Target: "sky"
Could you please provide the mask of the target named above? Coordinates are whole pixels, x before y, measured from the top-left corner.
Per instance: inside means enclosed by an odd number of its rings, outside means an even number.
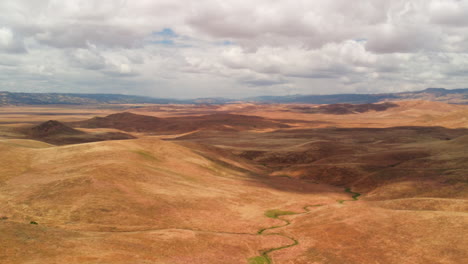
[[[168,0],[0,0],[0,91],[31,92],[120,93],[174,98],[223,97],[238,98],[263,95],[322,94],[349,93],[375,93],[419,90],[431,87],[466,88],[468,79],[468,0],[233,0],[200,0],[194,1]]]

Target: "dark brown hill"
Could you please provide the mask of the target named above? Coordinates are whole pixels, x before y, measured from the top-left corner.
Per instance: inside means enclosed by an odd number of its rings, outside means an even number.
[[[141,132],[154,131],[159,129],[168,125],[164,120],[156,117],[135,114],[127,112],[123,112],[109,115],[105,117],[95,117],[91,119],[77,122],[70,123],[71,125],[76,127],[91,128],[113,128],[125,131],[132,132]]]
[[[40,124],[29,129],[28,134],[36,138],[47,137],[57,135],[78,135],[85,134],[85,132],[80,131],[70,127],[58,121],[54,120],[50,120],[48,121]]]
[[[134,132],[148,132],[172,134],[184,133],[199,130],[239,131],[261,129],[275,129],[286,128],[290,126],[278,122],[255,116],[251,116],[228,114],[214,114],[199,116],[160,118],[124,112],[110,115],[105,117],[97,117],[87,120],[69,123],[75,127],[92,128],[113,128],[125,131]]]
[[[316,106],[293,106],[289,108],[289,111],[296,112],[318,114],[334,114],[338,115],[363,113],[371,111],[384,111],[390,108],[394,107],[398,107],[398,105],[390,102],[374,104],[335,104]]]
[[[95,133],[87,133],[73,128],[58,121],[54,120],[50,120],[30,128],[24,128],[20,130],[26,137],[57,145],[74,144],[91,142],[100,141],[111,140],[132,139],[136,137],[123,133],[117,132]]]
[[[219,113],[217,114],[213,114],[200,116],[184,117],[167,118],[166,120],[174,123],[179,123],[185,126],[191,130],[200,130],[205,129],[229,131],[239,131],[261,129],[274,129],[287,128],[290,126],[278,122],[273,120],[266,119],[262,117],[242,115]]]

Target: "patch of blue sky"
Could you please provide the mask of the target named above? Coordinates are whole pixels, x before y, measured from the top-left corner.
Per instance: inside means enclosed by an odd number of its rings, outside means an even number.
[[[366,38],[357,38],[352,40],[356,41],[354,42],[366,42],[369,40]]]
[[[151,44],[156,45],[173,46],[177,46],[179,45],[175,42],[181,37],[179,35],[174,32],[171,28],[164,28],[163,30],[155,32],[152,32],[150,36],[149,35],[145,42]]]
[[[165,28],[161,31],[153,32],[152,35],[157,36],[168,38],[175,38],[179,36],[170,28]]]
[[[169,40],[165,39],[163,40],[150,40],[149,43],[153,44],[157,44],[170,46],[174,46],[175,44],[176,43],[172,40]]]
[[[227,40],[223,41],[219,41],[214,43],[214,45],[221,46],[228,46],[237,45],[234,42]]]
[[[225,41],[223,41],[222,44],[223,45],[227,46],[232,45],[236,44],[235,43],[231,41],[227,40]]]

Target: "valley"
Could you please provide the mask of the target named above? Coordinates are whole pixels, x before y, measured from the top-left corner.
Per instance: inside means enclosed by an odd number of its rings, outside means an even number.
[[[162,263],[166,264],[199,263],[293,264],[326,263],[336,264],[389,263],[465,263],[468,259],[467,241],[468,221],[468,106],[425,101],[396,101],[398,102],[357,105],[345,104],[334,105],[238,103],[218,105],[170,105],[136,104],[77,106],[10,106],[0,108],[0,256],[5,263]]]

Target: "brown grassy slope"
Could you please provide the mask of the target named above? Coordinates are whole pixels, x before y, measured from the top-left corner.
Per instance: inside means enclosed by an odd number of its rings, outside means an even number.
[[[70,123],[70,125],[77,127],[94,128],[114,128],[119,129],[125,131],[150,131],[159,129],[163,126],[167,126],[169,124],[160,118],[149,116],[139,115],[127,112],[123,112],[109,115],[105,117],[95,117],[91,119],[87,120]]]
[[[56,120],[49,120],[33,127],[28,126],[17,128],[16,131],[21,134],[21,138],[27,138],[34,139],[49,143],[58,145],[73,144],[92,142],[99,141],[111,140],[134,139],[135,137],[131,135],[119,132],[90,133],[89,133],[72,128]]]
[[[312,107],[309,105],[298,105],[294,104],[274,105],[259,105],[254,109],[248,111],[242,112],[242,108],[235,110],[231,113],[239,113],[263,117],[269,119],[281,119],[322,122],[328,123],[313,123],[308,125],[311,127],[323,127],[327,126],[346,127],[370,127],[379,128],[399,126],[443,126],[449,128],[468,128],[468,119],[466,114],[468,110],[468,105],[454,105],[437,102],[419,101],[400,101],[398,102],[391,102],[399,106],[389,108],[384,111],[370,111],[362,113],[348,114],[305,113],[294,111],[294,108],[301,107]]]
[[[198,264],[215,263],[247,263],[247,257],[256,255],[258,249],[275,247],[290,242],[285,238],[278,236],[266,236],[226,234],[213,232],[201,232],[186,230],[159,230],[129,233],[115,232],[104,233],[100,232],[79,232],[52,228],[41,225],[26,224],[3,220],[0,224],[0,257],[3,263],[10,264],[49,263],[53,264],[66,263],[124,264],[131,263],[183,264],[190,263]]]
[[[288,240],[280,237],[263,238],[255,236],[256,231],[262,227],[274,225],[279,221],[263,217],[264,211],[278,207],[299,211],[303,205],[309,203],[329,203],[348,197],[340,189],[284,179],[276,179],[281,189],[271,189],[265,182],[269,178],[253,178],[247,172],[248,166],[240,161],[230,166],[203,157],[180,145],[149,138],[135,140],[102,142],[58,147],[22,140],[0,142],[2,154],[7,152],[12,156],[8,166],[2,166],[0,175],[8,174],[0,183],[0,193],[1,215],[9,218],[0,222],[0,228],[4,235],[0,247],[7,250],[3,259],[9,263],[54,262],[65,254],[70,263],[121,263],[148,260],[164,263],[183,263],[192,257],[197,260],[192,263],[214,263],[220,258],[225,263],[239,263],[239,259],[245,260],[258,254],[259,249],[276,245],[288,244]],[[24,254],[14,254],[16,248],[25,250],[28,246],[26,237],[42,242],[36,248]],[[78,248],[70,253],[65,253],[63,245]],[[30,220],[40,224],[35,229],[29,224]],[[147,250],[135,250],[142,247]]]
[[[448,129],[440,127],[395,127],[391,128],[334,128],[274,131],[267,133],[221,133],[213,131],[203,131],[180,137],[179,140],[205,143],[221,147],[270,170],[272,176],[285,176],[313,180],[318,182],[357,188],[366,193],[377,190],[368,195],[369,199],[422,196],[449,197],[466,197],[467,190],[464,184],[468,161],[468,157],[465,150],[468,146],[463,139],[468,133],[468,129]]]
[[[295,247],[271,253],[275,263],[293,263],[297,264],[318,263],[463,263],[468,256],[465,246],[467,242],[465,234],[468,221],[466,214],[468,210],[468,190],[466,181],[468,158],[466,150],[468,146],[467,129],[447,129],[439,127],[397,127],[380,129],[356,128],[335,128],[304,130],[278,131],[260,134],[246,133],[231,135],[212,132],[201,132],[182,137],[182,139],[214,144],[271,169],[271,175],[279,177],[289,176],[350,187],[365,194],[360,201],[314,208],[309,214],[298,216],[284,216],[294,224],[274,231],[296,238],[299,244]]]
[[[45,122],[31,128],[28,131],[31,136],[39,138],[43,137],[47,137],[57,135],[80,135],[85,134],[84,132],[74,129],[59,122],[55,120],[50,120]]]
[[[161,141],[151,137],[134,140],[93,143],[58,147],[31,140],[0,140],[0,218],[9,217],[0,221],[0,260],[8,263],[247,263],[248,258],[260,255],[262,250],[289,245],[291,240],[270,233],[281,233],[295,238],[299,245],[270,253],[273,263],[303,264],[308,263],[417,263],[465,263],[468,256],[466,234],[468,205],[466,201],[467,129],[449,129],[438,127],[398,127],[382,129],[356,128],[290,129],[266,133],[230,130],[202,131],[185,136],[174,143]],[[415,124],[424,120],[437,123],[432,117],[443,118],[448,126],[460,127],[465,121],[455,118],[461,113],[458,108],[433,108],[426,104],[427,110],[392,108],[385,111],[334,117],[338,126],[383,126]],[[291,222],[289,226],[265,231],[265,235],[254,235],[261,228],[283,225],[284,221],[265,217],[264,212],[271,209],[302,212],[304,206],[319,203],[327,205],[310,208],[310,213],[280,217]],[[280,177],[285,175],[350,186],[364,193],[359,202],[336,202],[352,198],[342,188],[313,184],[305,180]],[[308,114],[307,118],[326,116]]]
[[[280,128],[285,128],[289,126],[259,117],[227,114],[215,114],[199,116],[164,118],[159,118],[151,116],[139,115],[127,112],[109,115],[105,117],[96,117],[92,119],[83,121],[70,123],[72,126],[88,128],[116,128],[124,131],[147,132],[174,134],[184,133],[197,130],[211,129],[225,131],[237,131],[257,129]]]
[[[292,105],[285,110],[286,111],[314,114],[324,114],[345,115],[352,114],[363,113],[371,111],[385,111],[390,108],[394,107],[398,107],[398,105],[390,102],[384,102],[386,103],[370,104],[335,104],[312,106],[305,106],[307,105],[296,106]]]
[[[247,258],[255,256],[263,249],[288,245],[291,241],[281,236],[267,234],[280,233],[296,238],[299,245],[270,253],[275,263],[460,263],[466,258],[464,229],[466,222],[466,207],[460,199],[437,200],[437,204],[425,202],[412,203],[409,199],[368,202],[364,201],[336,203],[350,198],[334,188],[283,178],[255,178],[246,173],[252,165],[240,159],[233,161],[222,151],[185,142],[209,158],[205,158],[184,147],[171,143],[147,138],[135,140],[104,142],[57,147],[26,140],[9,140],[0,142],[0,152],[10,154],[9,165],[0,167],[3,175],[10,174],[0,182],[1,215],[9,219],[0,220],[0,255],[6,263],[144,263],[247,263]],[[254,235],[260,228],[282,225],[281,221],[265,217],[264,212],[273,208],[302,213],[304,205],[327,204],[320,207],[314,207],[309,214],[282,217],[291,220],[291,225],[265,232],[265,235]],[[460,145],[467,140],[464,136],[446,144]],[[449,145],[433,143],[444,149]],[[216,160],[217,156],[224,157],[223,163]],[[30,225],[29,221],[36,221],[39,225]],[[418,203],[425,203],[424,212]]]
[[[132,106],[120,105],[102,105],[84,106],[68,105],[69,106],[50,105],[46,106],[42,105],[37,106],[5,106],[1,107],[0,116],[0,124],[16,124],[21,123],[38,124],[47,120],[59,120],[63,122],[72,122],[91,118],[98,115],[108,115],[118,111],[123,111]]]
[[[356,201],[330,206],[317,207],[309,214],[289,218],[295,223],[280,231],[299,240],[299,245],[290,249],[273,253],[272,257],[276,263],[306,264],[310,263],[349,264],[376,263],[393,264],[399,263],[408,264],[440,263],[451,264],[465,263],[468,258],[466,231],[468,220],[466,213],[428,210],[391,210],[377,207],[365,202]]]

